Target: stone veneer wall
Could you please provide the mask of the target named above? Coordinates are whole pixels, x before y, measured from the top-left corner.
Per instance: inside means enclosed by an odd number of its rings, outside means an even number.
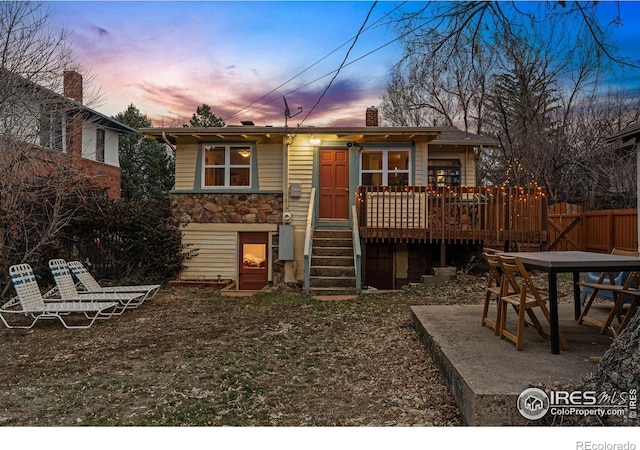
[[[183,223],[232,223],[281,224],[283,211],[283,194],[264,194],[252,193],[248,194],[236,193],[218,193],[214,194],[192,193],[180,194],[172,194],[172,208],[179,221]]]
[[[181,193],[179,194],[171,194],[171,202],[175,217],[182,223],[212,223],[283,224],[283,194],[235,193],[218,193],[214,194],[196,193]],[[274,285],[280,284],[284,279],[284,262],[278,259],[278,247],[279,237],[276,233],[272,238],[272,281]]]

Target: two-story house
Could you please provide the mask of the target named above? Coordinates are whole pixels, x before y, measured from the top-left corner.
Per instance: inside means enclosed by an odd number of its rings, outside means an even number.
[[[123,133],[138,133],[137,129],[132,128],[83,105],[83,76],[76,71],[66,71],[63,75],[63,93],[59,94],[13,73],[2,70],[2,89],[7,91],[3,101],[3,110],[15,112],[6,122],[4,134],[13,141],[13,145],[19,145],[38,160],[39,166],[33,166],[37,172],[32,175],[46,178],[54,166],[59,165],[70,167],[90,179],[112,199],[119,199],[121,174],[118,153],[118,136]]]
[[[307,127],[233,126],[210,128],[147,128],[139,130],[148,138],[167,143],[175,152],[176,175],[172,198],[174,211],[183,227],[183,241],[196,255],[185,263],[182,280],[234,280],[239,290],[255,290],[270,284],[303,283],[306,289],[315,292],[358,291],[363,285],[393,289],[409,281],[417,281],[433,267],[447,263],[446,249],[465,243],[481,244],[488,239],[502,241],[515,238],[504,234],[509,225],[504,216],[518,196],[541,194],[515,190],[509,196],[504,188],[476,188],[475,159],[485,145],[494,145],[493,140],[445,127],[380,127],[376,108],[367,108],[364,127]],[[527,239],[544,239],[532,229]]]

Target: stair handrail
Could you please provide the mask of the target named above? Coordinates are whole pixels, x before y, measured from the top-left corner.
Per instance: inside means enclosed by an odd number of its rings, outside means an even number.
[[[310,292],[310,284],[311,262],[312,252],[313,232],[315,228],[315,202],[316,194],[315,196],[316,188],[311,188],[310,199],[308,212],[305,232],[304,253],[304,290],[308,295]]]
[[[357,216],[357,209],[355,205],[352,205],[352,235],[353,245],[354,263],[356,286],[356,293],[359,294],[361,293],[361,258],[362,254],[361,249],[359,229],[359,222]]]

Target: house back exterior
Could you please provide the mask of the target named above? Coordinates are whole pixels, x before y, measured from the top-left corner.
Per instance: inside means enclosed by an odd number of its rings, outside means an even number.
[[[484,145],[494,145],[493,140],[447,127],[379,127],[376,108],[368,108],[365,127],[309,127],[231,126],[211,128],[146,128],[140,130],[147,138],[167,143],[175,152],[175,186],[171,194],[173,210],[182,227],[183,243],[193,255],[186,263],[180,279],[202,281],[233,280],[239,290],[255,290],[282,283],[298,283],[315,292],[358,290],[364,286],[393,290],[410,281],[417,281],[433,267],[441,265],[446,248],[461,243],[483,243],[481,235],[453,241],[435,236],[439,193],[456,197],[458,229],[463,230],[464,217],[478,221],[478,207],[471,199],[482,197],[473,190],[476,185],[475,162]],[[464,187],[468,200],[456,196]],[[465,209],[474,204],[476,217]]]

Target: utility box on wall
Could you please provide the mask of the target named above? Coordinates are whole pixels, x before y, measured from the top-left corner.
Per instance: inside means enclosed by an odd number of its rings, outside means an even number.
[[[301,183],[291,183],[290,186],[290,194],[291,198],[300,198],[301,196]]]
[[[294,260],[294,226],[290,225],[279,225],[279,234],[278,259],[282,261],[290,261]]]

